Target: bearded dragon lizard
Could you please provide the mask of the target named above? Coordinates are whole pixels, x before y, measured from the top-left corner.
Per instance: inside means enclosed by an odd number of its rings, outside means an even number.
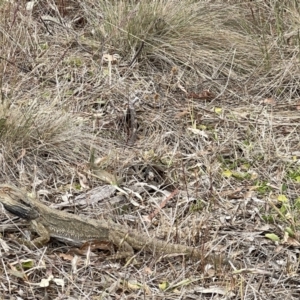
[[[196,260],[208,260],[216,263],[216,261],[228,264],[228,260],[212,255],[205,257],[204,251],[193,247],[170,243],[157,239],[148,237],[137,231],[129,229],[112,221],[96,220],[83,217],[51,208],[36,199],[30,197],[20,189],[7,184],[2,184],[0,187],[0,201],[9,212],[30,222],[31,228],[40,236],[32,241],[33,245],[40,247],[46,244],[50,239],[50,237],[58,239],[70,244],[78,246],[90,241],[100,241],[110,242],[119,249],[115,257],[125,257],[129,258],[134,256],[134,251],[133,249],[162,254],[173,254],[184,255]]]

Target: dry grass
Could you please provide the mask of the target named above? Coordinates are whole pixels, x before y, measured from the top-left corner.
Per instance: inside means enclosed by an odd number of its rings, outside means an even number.
[[[235,261],[229,271],[217,261],[210,265],[207,261],[191,262],[178,257],[161,258],[154,255],[141,253],[133,264],[126,266],[124,261],[108,262],[103,252],[77,257],[70,247],[54,243],[45,248],[32,251],[13,242],[15,236],[23,230],[14,229],[14,236],[4,233],[1,274],[2,298],[7,294],[24,299],[50,298],[85,299],[141,298],[150,299],[252,299],[299,299],[299,183],[300,179],[299,154],[299,28],[300,10],[296,1],[177,1],[173,0],[135,1],[39,1],[31,8],[24,3],[0,2],[0,65],[1,75],[0,140],[1,182],[11,182],[38,191],[42,201],[62,202],[61,206],[69,207],[67,199],[76,202],[76,195],[98,186],[118,182],[119,188],[128,191],[127,197],[115,193],[93,205],[79,204],[80,212],[95,218],[104,216],[138,229],[145,234],[203,249],[203,257],[211,252],[225,253]],[[48,287],[40,287],[40,281],[50,276],[63,281],[51,281]],[[150,226],[143,218],[156,211]],[[264,235],[272,233],[278,236],[280,242],[275,242]],[[163,204],[163,200],[177,189],[179,193]],[[10,217],[3,213],[3,222],[11,223]]]

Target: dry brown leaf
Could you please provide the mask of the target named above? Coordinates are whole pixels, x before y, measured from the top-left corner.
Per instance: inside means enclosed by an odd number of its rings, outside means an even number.
[[[59,253],[59,257],[60,257],[64,260],[69,261],[73,261],[71,260],[75,257],[74,256],[68,253]]]
[[[208,90],[204,90],[199,94],[197,94],[193,92],[188,93],[187,97],[189,98],[203,100],[211,100],[215,98],[216,96],[216,95]]]
[[[265,104],[272,105],[276,105],[276,102],[274,98],[267,98],[263,100],[264,105]]]
[[[107,250],[111,252],[113,252],[113,247],[112,243],[104,241],[92,240],[94,241],[89,241],[83,244],[80,248],[81,249],[76,249],[75,253],[81,255],[86,255],[88,252],[98,250]]]
[[[152,268],[147,267],[146,266],[143,270],[146,275],[152,275],[153,273],[154,272],[150,269]]]
[[[281,243],[286,245],[295,247],[299,247],[300,245],[299,241],[296,240],[296,239],[289,236],[288,232],[285,232],[283,239]]]

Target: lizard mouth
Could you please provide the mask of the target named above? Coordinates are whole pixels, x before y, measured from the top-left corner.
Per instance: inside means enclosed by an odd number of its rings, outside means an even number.
[[[31,208],[30,209],[21,207],[22,206],[14,205],[7,205],[3,204],[6,210],[15,215],[23,219],[29,220],[33,220],[39,217],[39,213],[35,210]]]

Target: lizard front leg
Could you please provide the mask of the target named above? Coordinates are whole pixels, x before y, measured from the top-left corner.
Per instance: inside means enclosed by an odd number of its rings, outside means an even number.
[[[32,231],[37,233],[39,237],[36,238],[31,241],[26,240],[22,239],[17,239],[20,243],[25,245],[30,248],[36,248],[34,247],[40,248],[49,242],[50,238],[50,235],[48,231],[42,224],[38,223],[34,220],[33,219],[30,223],[30,228]]]

